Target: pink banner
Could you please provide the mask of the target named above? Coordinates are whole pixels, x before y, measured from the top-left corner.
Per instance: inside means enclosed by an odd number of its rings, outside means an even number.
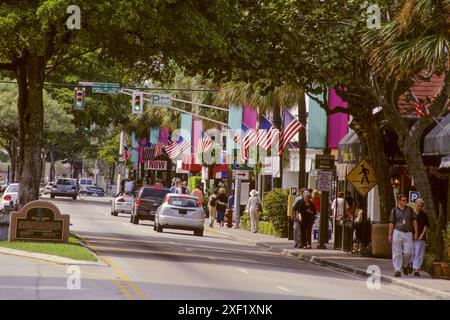
[[[197,145],[200,138],[202,138],[202,120],[195,117],[193,118],[192,133],[192,144],[191,142],[192,149],[191,151],[195,154],[197,149]]]
[[[341,113],[336,113],[328,117],[328,148],[333,149],[338,149],[338,144],[341,139],[347,134],[348,130],[348,122],[349,118],[347,114]],[[330,111],[337,107],[348,108],[348,103],[342,100],[335,92],[334,88],[330,88],[329,95],[329,105]]]
[[[167,128],[161,128],[160,131],[160,142],[163,144],[168,144],[169,140],[169,129]]]
[[[243,124],[249,128],[256,128],[257,112],[255,108],[253,108],[249,105],[244,105],[243,112],[242,120]]]

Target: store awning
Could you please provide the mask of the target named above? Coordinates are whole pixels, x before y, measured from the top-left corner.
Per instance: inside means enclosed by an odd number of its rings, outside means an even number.
[[[361,159],[361,144],[356,132],[350,129],[348,133],[341,139],[338,145],[338,163],[358,163]]]
[[[424,151],[423,155],[432,156],[440,156],[450,154],[450,113],[446,117],[439,121],[439,125],[437,125],[425,136],[424,141]]]

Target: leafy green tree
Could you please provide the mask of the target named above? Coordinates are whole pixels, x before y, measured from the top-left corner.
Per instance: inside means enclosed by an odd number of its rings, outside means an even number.
[[[233,3],[223,0],[217,0],[206,3],[200,0],[180,1],[134,1],[114,0],[106,2],[102,1],[92,1],[46,0],[37,2],[23,1],[8,1],[0,3],[0,69],[11,72],[18,83],[19,94],[17,104],[19,118],[20,178],[21,186],[19,194],[19,201],[21,205],[38,198],[39,184],[41,174],[40,155],[42,145],[43,119],[43,85],[47,76],[67,61],[78,58],[90,52],[100,52],[105,56],[114,58],[123,67],[134,71],[144,78],[156,78],[170,63],[171,57],[182,64],[193,59],[201,60],[205,64],[226,56],[222,39],[217,34],[218,29],[227,28],[229,14],[233,9]],[[81,30],[68,29],[66,25],[68,5],[77,4],[81,6]]]

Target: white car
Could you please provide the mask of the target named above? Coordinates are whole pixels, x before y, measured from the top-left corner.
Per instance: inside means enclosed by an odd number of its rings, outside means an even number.
[[[88,193],[89,189],[87,188],[92,187],[94,187],[95,186],[94,179],[90,178],[80,178],[79,181],[80,190],[78,191],[81,193]]]
[[[157,210],[155,217],[154,230],[158,232],[162,232],[164,228],[173,229],[190,230],[194,231],[194,235],[199,236],[203,236],[205,219],[205,215],[202,204],[200,203],[198,198],[194,196],[169,193],[166,196],[164,201]]]
[[[18,200],[19,184],[17,183],[11,183],[13,184],[9,184],[4,193],[1,199],[0,206],[1,209],[5,208],[10,206],[10,202],[13,201],[15,205],[16,204]]]
[[[125,193],[120,193],[117,197],[116,196],[112,202],[111,215],[115,216],[119,216],[118,215],[119,212],[131,214],[133,201],[134,199],[131,193],[127,192]]]

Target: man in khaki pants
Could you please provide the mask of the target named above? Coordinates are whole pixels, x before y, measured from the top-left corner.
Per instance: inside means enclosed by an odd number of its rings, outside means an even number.
[[[418,231],[417,220],[417,216],[413,209],[407,205],[407,198],[404,194],[399,194],[397,204],[397,206],[391,210],[389,221],[389,235],[388,239],[391,244],[392,242],[392,260],[395,271],[394,277],[401,277],[401,269],[403,266],[403,271],[405,275],[408,275],[408,270],[409,262],[413,253],[414,247],[413,241],[418,238],[417,229]]]

